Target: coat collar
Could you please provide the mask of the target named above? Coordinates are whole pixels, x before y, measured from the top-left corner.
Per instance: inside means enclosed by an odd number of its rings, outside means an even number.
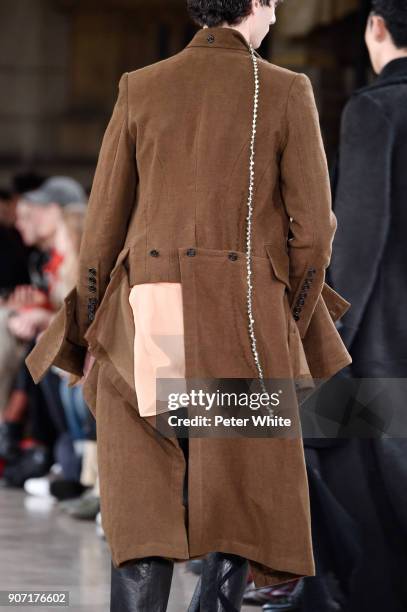
[[[407,77],[407,57],[401,57],[393,60],[387,63],[382,70],[379,75],[377,81],[381,81],[385,79],[397,77]]]
[[[214,27],[202,28],[197,31],[190,42],[186,46],[186,48],[196,47],[221,48],[250,52],[250,47],[248,42],[244,36],[239,31],[234,28],[228,27],[218,26]],[[254,50],[255,55],[260,58],[262,57],[258,52]]]
[[[374,82],[368,85],[358,89],[353,94],[359,94],[364,92],[368,92],[385,87],[394,85],[407,84],[407,58],[398,58],[386,64]]]

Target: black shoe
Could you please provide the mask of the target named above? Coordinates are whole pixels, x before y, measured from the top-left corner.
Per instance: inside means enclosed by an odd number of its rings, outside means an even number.
[[[110,612],[166,612],[168,603],[173,571],[173,561],[160,557],[151,557],[130,560],[118,568],[111,562],[111,595]]]
[[[263,612],[288,612],[300,610],[304,582],[301,578],[300,580],[287,583],[280,586],[272,587],[270,590],[270,601],[265,604],[262,608]]]
[[[78,481],[61,479],[57,479],[50,483],[50,493],[60,501],[79,497],[83,492],[89,488],[84,486]]]
[[[14,487],[22,487],[27,479],[32,478],[38,478],[44,476],[48,473],[52,463],[50,450],[45,447],[37,446],[20,452],[18,456],[14,461],[8,463],[4,469],[3,475],[6,485]]]

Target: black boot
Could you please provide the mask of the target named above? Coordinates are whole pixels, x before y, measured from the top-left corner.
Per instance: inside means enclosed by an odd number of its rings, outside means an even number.
[[[240,612],[242,604],[244,592],[246,587],[249,568],[249,564],[247,560],[237,555],[226,553],[215,552],[207,554],[203,561],[202,568],[202,573],[199,579],[192,599],[187,612]]]
[[[159,557],[146,557],[146,558],[130,560],[118,569],[111,562],[111,595],[110,612],[166,612],[170,592],[173,570],[173,561]]]

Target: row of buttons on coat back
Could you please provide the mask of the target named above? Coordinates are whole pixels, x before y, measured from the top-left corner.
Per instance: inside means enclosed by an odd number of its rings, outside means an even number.
[[[238,259],[238,257],[237,253],[233,252],[229,252],[228,254],[228,258],[232,261],[234,261]],[[191,257],[196,255],[196,249],[192,248],[190,248],[186,251],[186,255]],[[159,251],[155,249],[151,249],[153,250],[150,250],[150,256],[157,257],[159,256]]]

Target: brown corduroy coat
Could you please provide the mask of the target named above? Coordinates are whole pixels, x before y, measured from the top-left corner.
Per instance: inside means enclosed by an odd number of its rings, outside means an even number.
[[[301,438],[287,439],[249,438],[190,438],[188,467],[188,525],[182,499],[185,459],[177,440],[158,434],[149,421],[138,414],[133,368],[134,321],[128,299],[131,285],[147,282],[170,281],[182,283],[185,341],[186,377],[249,378],[258,376],[250,345],[246,307],[246,267],[245,246],[250,144],[254,87],[252,60],[248,43],[235,28],[201,28],[182,51],[167,59],[121,76],[118,98],[102,144],[92,188],[80,256],[80,271],[76,287],[69,293],[63,306],[26,361],[35,381],[40,379],[52,363],[80,376],[87,347],[97,359],[84,385],[84,394],[96,419],[103,524],[116,566],[132,558],[155,555],[181,560],[204,555],[210,551],[226,551],[249,558],[257,587],[314,574],[307,479]],[[324,282],[337,221],[332,211],[327,166],[311,84],[307,77],[273,65],[257,54],[259,73],[259,101],[256,138],[252,233],[253,303],[257,343],[265,378],[328,379],[352,361],[334,325],[350,305]]]

